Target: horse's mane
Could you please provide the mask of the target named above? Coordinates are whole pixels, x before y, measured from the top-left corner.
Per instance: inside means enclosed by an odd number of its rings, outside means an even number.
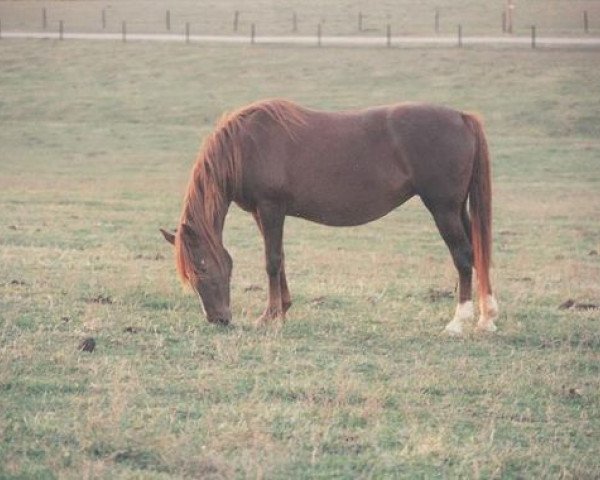
[[[175,243],[176,266],[180,277],[185,283],[193,283],[200,277],[194,266],[193,256],[190,246],[182,240],[182,224],[186,224],[197,235],[205,239],[212,255],[220,267],[224,267],[219,250],[221,243],[220,232],[215,224],[217,218],[221,217],[230,200],[241,189],[241,165],[244,154],[242,147],[245,136],[253,134],[249,130],[249,118],[259,112],[265,113],[271,121],[282,128],[287,135],[294,139],[295,127],[304,124],[303,110],[295,103],[285,100],[276,99],[257,102],[228,114],[224,114],[217,123],[213,132],[204,140],[194,167],[187,187]]]

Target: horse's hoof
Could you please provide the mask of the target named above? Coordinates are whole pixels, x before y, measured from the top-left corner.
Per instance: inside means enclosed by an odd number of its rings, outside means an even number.
[[[496,299],[493,295],[489,295],[487,298],[487,317],[493,322],[494,319],[498,317],[499,311],[498,303]]]
[[[448,323],[444,329],[444,333],[448,335],[457,337],[458,336],[462,336],[463,332],[463,328],[462,321],[460,321],[455,319]]]
[[[284,302],[282,303],[282,307],[284,314],[289,310],[292,305],[292,302],[290,301],[288,302]]]
[[[443,333],[451,337],[460,337],[464,334],[463,333],[462,329],[450,328],[446,326],[443,331]]]

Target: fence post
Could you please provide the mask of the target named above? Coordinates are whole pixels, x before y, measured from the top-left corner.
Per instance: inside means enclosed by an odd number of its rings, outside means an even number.
[[[531,27],[531,48],[534,49],[536,48],[536,27],[537,26],[533,25]]]
[[[435,32],[436,34],[439,33],[439,8],[436,7],[435,10]]]
[[[59,40],[63,40],[63,36],[64,28],[63,20],[60,20],[59,23]]]
[[[317,30],[317,39],[318,47],[321,47],[322,45],[322,28],[321,23],[318,23]]]
[[[510,34],[514,33],[513,32],[513,17],[515,6],[513,2],[513,0],[508,0],[507,11],[507,32]]]
[[[297,32],[297,16],[296,12],[293,12],[292,23],[293,27],[292,30],[293,32]]]
[[[166,30],[169,31],[171,30],[171,21],[170,10],[166,10],[165,22],[166,24]]]
[[[2,39],[2,31],[1,18],[0,21],[0,39]]]
[[[102,28],[105,29],[106,29],[106,10],[104,9],[102,9],[102,13],[101,18],[102,16]]]
[[[122,21],[122,40],[125,44],[126,40],[126,22],[124,21]]]
[[[47,12],[45,7],[43,8],[42,9],[42,26],[43,30],[46,30],[47,28]]]
[[[185,31],[186,43],[189,43],[190,41],[190,23],[188,22],[186,22],[185,27]]]
[[[506,13],[504,10],[502,13],[502,32],[505,33],[506,33],[507,24]]]
[[[459,24],[458,27],[458,46],[460,49],[463,45],[462,38],[462,25]]]
[[[586,33],[586,35],[589,31],[588,14],[587,10],[586,9],[583,13],[583,19],[584,29],[584,33]]]
[[[358,31],[361,32],[363,31],[363,16],[362,12],[359,12],[358,17]]]
[[[387,24],[386,29],[387,48],[391,47],[391,25],[389,24]]]
[[[233,29],[236,33],[238,31],[239,13],[239,12],[237,9],[234,14]]]
[[[255,25],[253,22],[251,25],[251,44],[255,44],[255,36],[256,34]]]

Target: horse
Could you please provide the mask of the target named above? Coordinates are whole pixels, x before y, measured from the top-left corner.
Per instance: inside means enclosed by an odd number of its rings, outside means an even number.
[[[232,202],[253,215],[264,242],[268,288],[267,306],[256,323],[261,324],[283,319],[292,304],[286,276],[283,243],[284,220],[288,215],[330,226],[356,226],[379,219],[417,194],[430,213],[449,250],[458,274],[458,301],[454,316],[444,329],[451,335],[462,335],[464,322],[475,318],[472,294],[472,271],[476,272],[480,316],[476,326],[479,331],[495,332],[498,306],[492,291],[489,274],[492,247],[491,170],[487,140],[479,117],[443,106],[423,103],[402,103],[357,110],[333,112],[310,109],[285,99],[271,99],[250,104],[222,117],[211,134],[205,139],[191,173],[178,226],[174,233],[160,229],[165,239],[174,246],[176,266],[180,279],[199,295],[207,321],[218,324],[229,324],[231,320],[230,297],[232,259],[223,244],[222,235],[226,215]]]

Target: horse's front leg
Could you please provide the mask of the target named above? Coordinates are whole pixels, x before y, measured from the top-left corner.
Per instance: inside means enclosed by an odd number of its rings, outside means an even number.
[[[265,249],[266,268],[269,285],[267,306],[264,312],[258,320],[256,324],[262,324],[267,323],[276,318],[284,318],[285,312],[291,303],[283,266],[283,248],[282,248],[284,216],[282,208],[277,205],[271,204],[259,205],[255,217],[263,235]]]

